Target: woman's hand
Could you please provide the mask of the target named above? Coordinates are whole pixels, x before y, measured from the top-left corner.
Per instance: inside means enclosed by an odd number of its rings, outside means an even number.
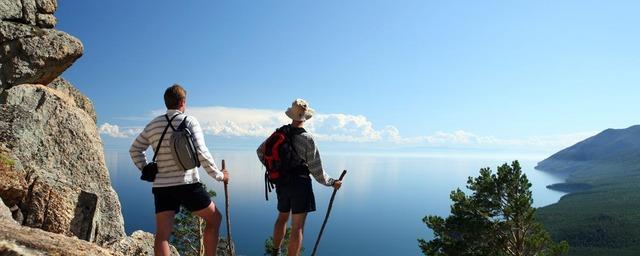
[[[338,188],[339,190],[342,184],[342,181],[338,180],[335,180],[332,186],[334,188],[337,190]]]
[[[228,183],[229,181],[229,174],[227,170],[225,169],[222,170],[223,174],[223,181],[224,183]]]

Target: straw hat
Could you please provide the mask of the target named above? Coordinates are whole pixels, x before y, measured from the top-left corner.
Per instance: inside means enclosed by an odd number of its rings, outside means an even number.
[[[295,99],[297,100],[293,101],[292,106],[285,112],[288,117],[296,121],[304,121],[308,120],[312,117],[315,112],[304,99]]]

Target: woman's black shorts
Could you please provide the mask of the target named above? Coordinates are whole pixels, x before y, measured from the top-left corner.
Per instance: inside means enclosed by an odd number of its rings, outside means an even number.
[[[167,211],[173,211],[177,213],[181,205],[191,212],[201,210],[209,206],[211,202],[210,197],[203,187],[202,183],[193,183],[195,184],[190,184],[167,187],[157,187],[152,188],[152,193],[154,194],[155,210],[156,213]]]
[[[286,184],[277,186],[276,190],[278,201],[277,207],[279,212],[290,212],[293,214],[312,212],[316,210],[315,200],[310,177],[302,177],[296,176],[291,179],[293,180]]]

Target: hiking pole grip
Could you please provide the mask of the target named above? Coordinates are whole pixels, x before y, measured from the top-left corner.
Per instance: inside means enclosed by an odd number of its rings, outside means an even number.
[[[318,236],[311,255],[314,256],[316,255],[317,249],[322,236],[330,214],[335,196],[338,189],[334,188],[325,217]],[[347,172],[347,170],[343,170],[339,178],[339,181],[342,181]]]
[[[341,181],[342,181],[347,172],[347,170],[343,170],[343,171],[340,176],[339,179]]]
[[[229,253],[229,255],[234,255],[232,250],[231,243],[230,225],[229,206],[228,185],[228,180],[224,181],[225,202],[225,215],[226,219],[227,239],[227,249]],[[226,172],[226,163],[224,159],[222,161],[222,170]]]
[[[226,171],[226,163],[224,159],[222,159],[222,165],[221,163],[222,169],[222,171]],[[228,180],[225,180],[224,182],[225,186],[228,182]]]

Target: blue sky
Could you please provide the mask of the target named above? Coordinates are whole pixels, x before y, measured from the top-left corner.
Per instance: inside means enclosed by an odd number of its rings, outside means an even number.
[[[94,101],[106,144],[117,136],[131,136],[156,112],[163,109],[162,92],[174,82],[187,87],[189,108],[209,125],[209,137],[223,137],[229,141],[261,137],[265,131],[275,128],[283,110],[296,98],[306,98],[320,114],[313,128],[325,144],[404,145],[408,148],[538,149],[545,151],[555,151],[606,128],[623,128],[636,124],[640,78],[640,35],[635,32],[640,24],[638,1],[260,1],[60,1],[57,15],[59,22],[57,28],[80,38],[85,46],[85,55],[63,75]],[[265,122],[253,121],[265,116],[273,117]]]

